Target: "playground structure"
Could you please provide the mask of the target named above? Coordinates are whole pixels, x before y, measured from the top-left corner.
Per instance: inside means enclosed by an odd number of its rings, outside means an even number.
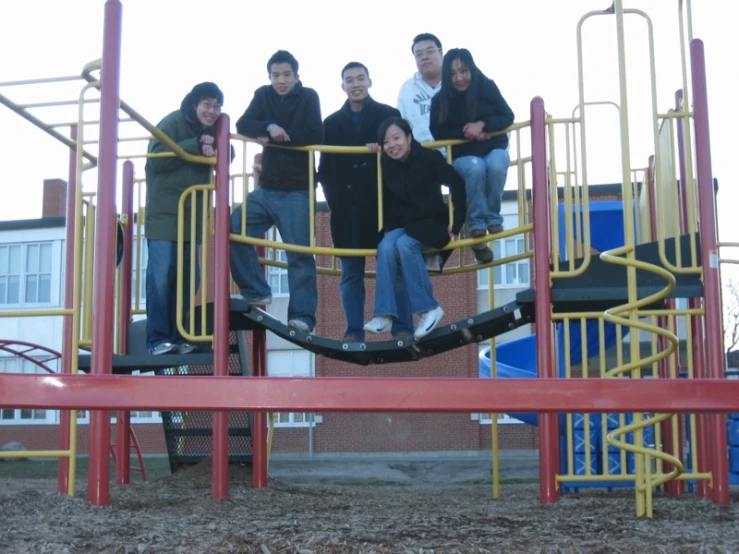
[[[506,230],[501,236],[523,236],[528,251],[494,261],[490,267],[532,257],[535,286],[509,305],[494,309],[494,289],[490,287],[491,311],[446,325],[420,341],[349,344],[289,330],[260,311],[230,299],[229,240],[324,255],[372,255],[374,251],[345,251],[319,246],[303,247],[230,234],[228,206],[243,198],[256,176],[246,170],[230,175],[229,148],[220,148],[215,159],[186,154],[119,97],[122,18],[120,0],[107,0],[103,60],[86,66],[81,76],[1,84],[4,88],[81,80],[80,117],[67,137],[29,112],[33,105],[16,103],[0,94],[0,101],[71,148],[67,228],[65,303],[63,310],[0,313],[6,317],[57,315],[66,318],[61,376],[0,374],[0,406],[63,409],[61,449],[47,455],[60,457],[60,491],[74,494],[75,409],[91,409],[88,501],[99,506],[109,504],[110,410],[118,410],[116,482],[129,482],[128,410],[213,410],[213,498],[228,494],[229,411],[252,411],[253,486],[267,486],[267,411],[423,411],[539,414],[541,503],[555,502],[563,484],[626,480],[635,487],[637,515],[651,516],[651,491],[662,484],[671,494],[681,494],[684,480],[695,481],[698,494],[723,506],[729,502],[726,412],[739,411],[739,384],[725,380],[714,184],[711,172],[703,43],[682,34],[684,56],[690,46],[691,88],[686,70],[674,110],[659,114],[653,89],[654,157],[645,169],[633,171],[628,149],[629,127],[623,29],[625,15],[647,16],[616,1],[611,11],[586,13],[577,29],[591,17],[608,14],[615,17],[619,50],[619,113],[622,142],[622,244],[597,245],[593,240],[594,213],[588,195],[585,106],[599,103],[586,100],[581,71],[579,104],[571,118],[557,119],[546,115],[542,98],[531,100],[531,120],[512,126],[512,161],[519,193],[519,228]],[[120,161],[118,127],[137,123],[184,160],[214,165],[213,182],[192,187],[186,195],[208,207],[204,221],[180,221],[180,238],[186,224],[214,234],[214,251],[202,250],[202,291],[212,279],[215,294],[187,319],[179,305],[178,322],[186,339],[211,344],[213,353],[197,359],[145,359],[128,353],[130,321],[138,309],[138,285],[131,310],[134,248],[124,249],[119,272],[115,270],[117,165]],[[537,326],[532,342],[538,378],[486,379],[290,378],[266,378],[265,335],[267,329],[320,354],[359,364],[411,361],[484,340],[529,322]],[[135,177],[131,160],[123,162],[121,215],[125,244],[134,245],[134,225],[142,225],[140,191],[138,210],[134,210]],[[253,329],[252,378],[229,377],[230,331]],[[213,364],[213,376],[143,377],[115,375],[116,370],[173,367],[201,362]],[[596,425],[608,431],[599,435],[609,463],[617,458],[620,470],[599,475],[590,446]],[[99,140],[87,138],[84,105],[100,90]],[[245,161],[248,138],[229,135],[230,118],[221,114],[217,144],[241,141]],[[84,170],[98,168],[97,193],[82,192]],[[89,349],[89,376],[75,376],[82,365],[79,348]],[[586,362],[595,355],[601,359],[598,378],[589,375]],[[316,146],[309,151],[355,152],[366,149]],[[681,444],[685,431],[692,442],[688,465]],[[460,255],[459,265],[444,272],[475,271],[481,266],[466,266]],[[686,335],[687,352],[679,354],[678,326]],[[616,345],[616,364],[604,361],[607,347]],[[489,366],[498,369],[506,362],[495,360],[496,348],[491,348]],[[646,334],[652,349],[644,356],[639,337]],[[449,248],[463,248],[484,238],[450,243]],[[85,144],[98,143],[97,156],[85,150]],[[676,414],[689,414],[687,432]],[[566,472],[561,470],[560,450],[566,451]],[[573,347],[573,328],[580,334],[579,347]],[[587,445],[581,455],[574,443],[580,439]],[[336,273],[335,261],[321,272]],[[687,378],[678,378],[681,367],[687,367]],[[234,193],[240,180],[243,196]]]

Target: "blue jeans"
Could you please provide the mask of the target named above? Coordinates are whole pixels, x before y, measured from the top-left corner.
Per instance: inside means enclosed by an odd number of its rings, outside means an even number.
[[[246,233],[248,237],[261,237],[275,224],[284,242],[308,247],[310,243],[309,216],[309,191],[286,191],[258,188],[247,196]],[[288,307],[288,320],[298,319],[308,324],[312,330],[315,326],[317,303],[316,263],[313,255],[296,253],[287,251],[288,281],[290,297]],[[260,266],[255,246],[232,242],[230,252],[231,273],[245,299],[256,299],[271,295],[271,289]],[[238,206],[231,215],[231,233],[241,234],[241,220],[242,206]]]
[[[503,224],[503,218],[500,214],[503,192],[505,186],[510,159],[508,152],[504,149],[494,149],[486,157],[464,156],[456,159],[452,162],[453,168],[464,178],[467,198],[467,227],[470,231],[484,229],[492,225]]]
[[[340,257],[341,263],[341,278],[340,291],[347,327],[344,337],[353,337],[363,341],[365,337],[363,326],[365,295],[364,275],[366,257]],[[392,332],[393,337],[401,332],[413,334],[413,322],[412,315],[409,311],[405,295],[402,295],[398,306],[399,318],[393,319]]]
[[[377,253],[376,288],[374,316],[387,316],[400,320],[405,303],[411,314],[418,314],[437,308],[438,302],[434,299],[432,286],[422,253],[425,248],[422,243],[406,234],[405,228],[398,228],[386,233],[378,246]]]
[[[164,342],[170,342],[174,344],[180,344],[185,341],[177,329],[176,321],[177,283],[177,243],[173,241],[147,239],[148,259],[146,271],[146,301],[147,319],[146,324],[147,348],[152,348]],[[191,259],[189,242],[184,244],[183,275],[183,312],[186,323],[190,307],[190,263]],[[200,280],[199,253],[200,247],[198,244],[195,268],[196,293],[199,288]]]

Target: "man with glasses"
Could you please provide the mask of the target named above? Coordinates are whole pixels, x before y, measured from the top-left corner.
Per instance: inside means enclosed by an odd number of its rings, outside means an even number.
[[[289,52],[280,49],[266,62],[270,83],[257,89],[251,102],[236,124],[237,133],[255,139],[266,146],[263,152],[262,167],[258,188],[248,194],[246,205],[246,236],[261,237],[275,224],[285,243],[303,246],[310,246],[309,159],[312,153],[281,147],[321,145],[323,134],[319,98],[315,90],[303,86],[299,79],[297,59]],[[288,305],[288,326],[308,334],[315,328],[317,303],[316,263],[313,255],[287,251],[288,281],[290,297]],[[231,246],[231,273],[245,300],[251,304],[263,305],[271,302],[272,292],[261,268],[255,246],[234,242]],[[231,233],[241,234],[242,205],[233,211],[231,222]]]
[[[145,233],[148,251],[148,260],[146,272],[147,347],[151,355],[182,353],[187,354],[196,350],[197,346],[184,340],[177,328],[176,320],[177,236],[178,203],[183,192],[192,185],[210,183],[211,165],[188,162],[176,156],[148,158],[145,166],[146,182],[146,210]],[[224,97],[217,85],[211,82],[204,82],[195,86],[184,98],[179,109],[169,114],[156,127],[188,153],[214,157],[216,145],[216,125],[221,113]],[[189,236],[190,225],[185,225],[183,272],[183,314],[189,314],[191,267],[189,241],[196,240],[199,249],[202,225],[197,224],[195,237]],[[169,147],[153,138],[148,145],[148,154],[170,152]],[[191,220],[191,201],[188,197],[184,206],[186,223]],[[199,260],[195,259],[195,289],[199,288]],[[201,202],[195,207],[198,220],[202,219],[203,207]]]
[[[441,41],[432,33],[422,33],[413,38],[412,49],[418,72],[404,83],[400,90],[398,98],[398,108],[402,117],[410,123],[414,138],[420,142],[428,142],[434,140],[430,130],[430,114],[431,98],[441,90],[441,76],[443,56]]]

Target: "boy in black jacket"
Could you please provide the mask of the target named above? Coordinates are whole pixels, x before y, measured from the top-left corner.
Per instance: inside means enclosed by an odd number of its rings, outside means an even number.
[[[261,237],[272,225],[276,226],[285,243],[306,246],[310,245],[309,226],[309,153],[281,148],[268,147],[272,144],[284,146],[304,146],[322,143],[322,128],[319,97],[314,90],[303,86],[299,79],[297,59],[289,52],[280,50],[269,59],[267,67],[271,84],[257,89],[249,106],[236,124],[237,132],[257,140],[266,146],[263,153],[260,187],[249,194],[247,200],[247,237]],[[288,325],[308,334],[315,328],[317,303],[316,267],[313,255],[288,252],[287,256],[290,299],[288,306]],[[252,304],[268,304],[271,300],[271,289],[260,267],[256,251],[253,246],[240,243],[231,243],[231,273],[245,299]],[[241,205],[231,215],[231,233],[241,234]]]
[[[378,226],[378,176],[376,156],[368,154],[340,154],[322,153],[319,171],[319,178],[331,211],[331,231],[333,243],[335,248],[375,249],[379,241]],[[400,113],[396,108],[374,101],[368,93],[372,84],[367,67],[360,62],[350,62],[342,70],[342,88],[347,95],[347,99],[342,108],[326,118],[324,122],[324,142],[329,145],[340,146],[368,146],[373,152],[377,150],[377,132],[382,122],[390,117],[399,117]],[[365,257],[342,256],[340,292],[347,325],[344,340],[351,342],[364,341],[364,320],[365,288],[364,283]],[[403,315],[393,328],[393,337],[400,339],[408,339],[413,331],[413,319],[406,305]]]

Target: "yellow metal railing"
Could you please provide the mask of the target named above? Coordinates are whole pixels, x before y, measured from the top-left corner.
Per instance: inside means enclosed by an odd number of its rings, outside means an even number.
[[[196,342],[203,342],[212,341],[213,337],[207,333],[207,313],[205,309],[200,310],[200,321],[196,322],[195,317],[189,317],[188,325],[185,327],[185,315],[183,306],[184,292],[184,274],[185,248],[189,249],[189,259],[190,263],[189,272],[190,280],[188,284],[189,294],[190,316],[194,316],[198,287],[196,287],[196,265],[200,257],[201,270],[201,279],[199,290],[208,291],[209,273],[209,252],[207,236],[211,232],[210,219],[211,193],[215,188],[213,183],[206,185],[195,185],[190,187],[181,195],[178,208],[177,251],[178,268],[177,273],[177,295],[176,318],[178,330],[185,340]],[[190,220],[186,223],[184,215],[186,202],[190,202]],[[198,226],[200,226],[201,238],[200,256],[198,254],[198,245],[196,239]],[[185,240],[185,224],[189,227],[188,234],[190,241]],[[198,201],[202,207],[200,220],[198,220]]]
[[[339,249],[328,246],[316,245],[315,226],[315,202],[309,202],[311,226],[309,246],[301,246],[246,236],[246,210],[242,210],[241,231],[230,236],[233,241],[287,251],[335,257],[348,256],[372,256],[376,254],[376,249]],[[520,130],[529,127],[529,122],[515,123],[506,132],[513,132],[518,139],[518,157],[510,163],[519,170],[519,221],[525,220],[528,207],[525,201],[527,197],[525,177],[523,169],[530,164],[530,157],[520,156]],[[300,147],[277,147],[309,152],[320,152],[336,154],[355,154],[360,153],[377,155],[365,147],[351,147],[319,145]],[[450,242],[443,250],[450,250],[490,242],[490,236],[471,239],[463,239]],[[489,265],[466,264],[461,256],[459,266],[445,267],[444,273],[449,274],[480,269]],[[530,232],[532,227],[521,225],[517,228],[508,230],[494,237],[499,238]],[[452,146],[466,142],[459,140],[427,142],[424,146],[435,148],[443,146]],[[378,203],[379,225],[382,226],[382,193],[381,170],[378,176]],[[334,259],[329,267],[318,267],[318,272],[324,274],[337,275],[336,263]],[[240,177],[246,183],[248,173],[246,169],[247,158],[244,154],[243,159],[244,167],[241,173],[236,176],[232,176],[232,180]],[[242,141],[243,145],[242,150],[246,153],[246,143],[257,141],[241,135],[232,135],[234,139]],[[286,267],[283,262],[262,258],[259,262],[277,267]],[[245,206],[249,189],[244,185],[241,201]],[[514,260],[508,259],[491,262],[490,266],[500,265]],[[313,156],[309,156],[310,175],[313,176]],[[311,178],[309,190],[314,195],[314,182]]]
[[[181,195],[178,213],[178,289],[177,321],[178,329],[186,340],[201,342],[213,340],[207,332],[206,311],[201,309],[201,319],[197,323],[193,318],[186,324],[183,303],[184,282],[183,277],[184,248],[196,248],[193,243],[187,244],[185,240],[185,228],[189,228],[190,235],[194,234],[196,226],[200,226],[203,238],[203,249],[200,254],[202,282],[199,290],[207,290],[208,274],[211,264],[208,259],[206,233],[212,233],[212,206],[209,200],[213,186],[209,185],[198,185],[191,187]],[[246,209],[241,212],[241,233],[231,235],[232,241],[266,247],[273,254],[260,258],[260,262],[268,266],[286,268],[287,264],[277,259],[276,251],[281,250],[329,257],[331,265],[318,267],[318,273],[328,275],[340,275],[336,259],[341,256],[375,256],[376,249],[338,249],[331,246],[317,246],[315,240],[315,223],[311,225],[311,246],[302,246],[277,241],[273,233],[272,238],[246,237]],[[511,163],[518,171],[517,183],[518,191],[518,216],[520,222],[528,220],[528,207],[525,169],[530,163],[530,157],[522,155],[520,131],[528,127],[528,121],[511,127],[516,139],[516,157]],[[232,203],[237,204],[239,199],[245,205],[254,174],[247,169],[247,143],[253,141],[247,137],[233,135],[234,139],[242,141],[242,170],[231,176],[232,189],[231,193]],[[458,265],[445,267],[444,273],[448,275],[488,268],[492,268],[532,257],[533,253],[528,247],[529,241],[524,241],[526,251],[497,259],[485,265],[465,263],[462,254]],[[365,147],[341,147],[320,145],[305,147],[289,147],[301,151],[345,154],[372,153]],[[203,195],[201,202],[208,208],[202,210],[203,220],[195,221],[197,210],[191,209],[190,221],[184,221],[184,204],[189,201],[196,205],[199,193]],[[532,232],[533,225],[528,222],[495,235],[495,240]],[[490,241],[491,237],[453,241],[444,249],[455,249]],[[191,281],[189,302],[191,307],[196,307],[196,291]],[[428,144],[434,147],[455,145],[466,141],[447,141]],[[138,293],[137,285],[134,313],[140,313]],[[315,219],[315,203],[310,201],[311,221]],[[235,190],[238,180],[242,183],[242,194],[237,196]],[[194,258],[191,251],[191,275],[194,280]],[[163,155],[179,157],[179,153],[171,152]],[[139,226],[144,218],[139,210]],[[371,278],[375,273],[369,270],[366,275]],[[136,256],[140,261],[140,245]],[[202,159],[192,159],[198,163]],[[149,153],[144,157],[153,157]],[[164,142],[172,142],[167,138]]]

